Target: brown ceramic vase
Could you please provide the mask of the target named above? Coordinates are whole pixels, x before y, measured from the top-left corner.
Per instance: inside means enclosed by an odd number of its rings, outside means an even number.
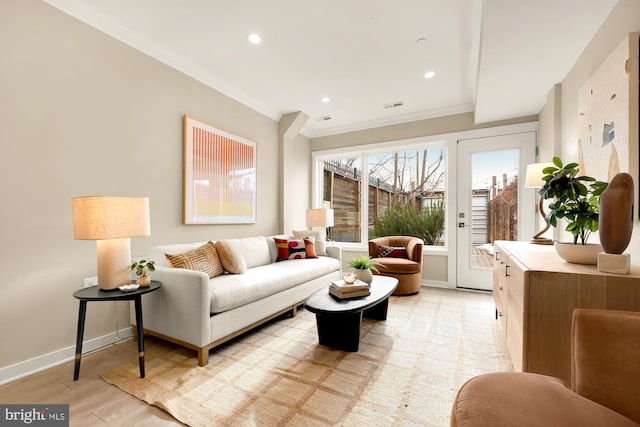
[[[600,196],[599,231],[600,242],[604,251],[610,254],[622,254],[629,244],[633,228],[633,204],[634,186],[632,177],[626,173],[619,173],[612,179],[607,188]]]

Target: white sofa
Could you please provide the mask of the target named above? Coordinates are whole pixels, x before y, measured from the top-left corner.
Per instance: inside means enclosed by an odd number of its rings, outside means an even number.
[[[258,236],[241,239],[230,239],[223,241],[234,248],[236,254],[240,254],[247,268],[244,274],[223,274],[212,278],[206,273],[200,271],[170,267],[164,253],[181,254],[201,246],[207,242],[150,247],[146,257],[156,262],[156,271],[152,273],[152,279],[162,281],[162,288],[142,297],[144,332],[198,351],[198,365],[205,366],[208,362],[209,350],[271,319],[289,311],[295,316],[297,307],[311,294],[341,276],[341,252],[339,247],[327,246],[323,252],[324,242],[316,242],[319,257],[311,259],[295,259],[276,262],[277,252],[274,238],[283,236]],[[136,323],[132,308],[131,322]]]

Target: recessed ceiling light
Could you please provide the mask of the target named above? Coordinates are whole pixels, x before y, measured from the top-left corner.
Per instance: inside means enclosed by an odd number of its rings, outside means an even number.
[[[428,71],[424,74],[424,78],[429,79],[435,76],[435,72],[433,71]]]
[[[327,96],[325,96],[321,98],[321,100],[323,103],[327,103],[331,101],[331,99]]]
[[[256,33],[252,33],[248,35],[248,40],[253,44],[259,44],[261,41],[261,36]]]

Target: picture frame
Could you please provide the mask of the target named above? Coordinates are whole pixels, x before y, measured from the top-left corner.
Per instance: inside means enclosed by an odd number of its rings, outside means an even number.
[[[183,120],[183,224],[248,224],[257,222],[257,147],[255,142],[223,130],[185,114]]]

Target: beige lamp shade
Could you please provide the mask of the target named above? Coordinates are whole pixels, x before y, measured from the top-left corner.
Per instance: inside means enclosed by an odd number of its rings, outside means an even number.
[[[308,209],[306,213],[307,221],[307,226],[312,227],[325,228],[334,226],[334,209],[320,208],[318,209]]]
[[[74,239],[81,240],[97,240],[97,255],[98,287],[105,290],[115,289],[131,282],[130,266],[131,262],[130,237],[150,235],[149,203],[148,198],[116,197],[89,196],[72,199],[72,208]]]
[[[145,197],[115,197],[89,196],[72,199],[74,239],[81,240],[99,240],[150,235],[149,200]]]
[[[544,168],[548,167],[553,166],[553,163],[548,162],[544,163],[539,163],[531,164],[527,165],[525,181],[525,188],[533,188],[542,187],[545,182],[541,179],[545,174],[542,172]]]

